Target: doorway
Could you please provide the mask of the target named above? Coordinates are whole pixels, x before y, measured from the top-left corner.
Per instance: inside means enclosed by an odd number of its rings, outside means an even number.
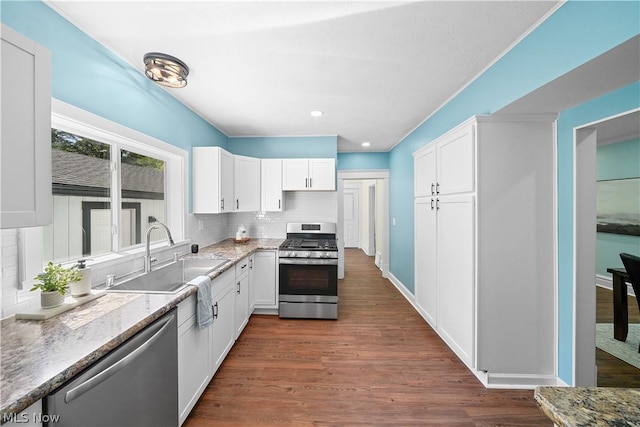
[[[360,181],[360,203],[361,207],[360,226],[360,246],[367,255],[375,257],[375,264],[380,270],[383,278],[389,276],[389,199],[388,195],[389,189],[389,170],[364,170],[362,171],[339,171],[337,184],[338,190],[338,212],[345,212],[345,190],[357,181]],[[339,264],[338,275],[340,279],[344,278],[344,249],[346,245],[345,234],[345,219],[343,214],[338,214],[338,231]],[[369,196],[373,190],[375,194],[373,202]]]
[[[597,151],[599,146],[640,138],[640,109],[630,111],[575,128],[574,139],[576,164],[574,185],[576,198],[575,203],[574,279],[575,299],[575,386],[588,386],[601,385],[598,378],[605,374],[610,376],[618,362],[619,369],[629,369],[624,364],[603,355],[596,348],[597,318],[603,319],[603,311],[612,310],[612,295],[595,288],[596,282],[602,283],[602,277],[597,246],[598,239],[597,228],[596,193],[597,183],[602,172],[598,168]],[[637,386],[638,382],[629,385],[622,382],[614,385],[620,387]],[[596,353],[601,363],[607,363],[601,369],[596,366]],[[638,310],[630,304],[630,313]],[[635,305],[635,296],[628,297]],[[611,305],[603,308],[603,303]],[[603,294],[610,300],[603,299]]]

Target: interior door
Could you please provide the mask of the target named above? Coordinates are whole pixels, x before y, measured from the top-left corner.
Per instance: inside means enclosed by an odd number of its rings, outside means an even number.
[[[347,247],[360,248],[360,234],[359,217],[360,210],[359,193],[359,189],[353,188],[344,188],[344,246]]]

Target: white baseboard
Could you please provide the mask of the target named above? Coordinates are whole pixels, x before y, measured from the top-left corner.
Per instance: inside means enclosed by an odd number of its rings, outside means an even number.
[[[612,290],[613,288],[612,278],[608,276],[598,275],[597,273],[596,278],[596,286],[599,286],[607,289]],[[628,281],[627,284],[627,294],[635,297],[635,293],[632,286]]]
[[[486,383],[483,382],[486,388],[507,389],[534,389],[539,386],[563,386],[564,382],[557,377],[552,375],[537,375],[515,374],[498,374],[486,373]]]

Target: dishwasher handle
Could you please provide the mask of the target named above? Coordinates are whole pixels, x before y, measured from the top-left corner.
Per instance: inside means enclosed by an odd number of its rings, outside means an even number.
[[[175,315],[171,315],[166,318],[149,327],[147,334],[153,333],[153,335],[133,351],[117,362],[65,393],[65,402],[69,403],[95,387],[132,363],[135,359],[141,355],[151,346],[157,341],[169,326]]]

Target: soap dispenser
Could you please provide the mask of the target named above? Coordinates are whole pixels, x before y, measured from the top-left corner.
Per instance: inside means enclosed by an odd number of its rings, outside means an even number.
[[[90,294],[92,281],[91,280],[91,269],[88,267],[86,267],[86,259],[80,259],[77,263],[78,272],[81,274],[82,278],[79,282],[71,282],[70,287],[71,296],[75,298],[81,297]]]

